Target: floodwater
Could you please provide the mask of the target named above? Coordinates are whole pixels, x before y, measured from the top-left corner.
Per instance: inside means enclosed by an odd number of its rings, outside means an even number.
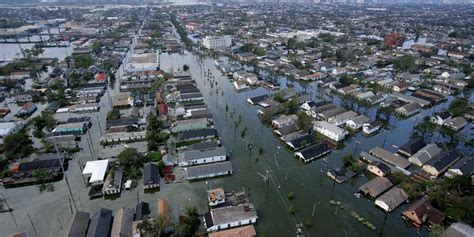
[[[349,211],[335,209],[329,202],[333,188],[333,181],[326,176],[326,170],[342,166],[341,157],[345,154],[354,152],[356,148],[356,140],[361,141],[356,152],[367,151],[376,146],[380,146],[393,152],[397,149],[391,145],[401,145],[409,139],[412,128],[416,122],[421,122],[423,117],[446,108],[446,104],[440,104],[405,120],[393,122],[397,127],[390,131],[382,131],[369,138],[363,136],[361,132],[346,140],[343,150],[335,150],[324,158],[305,165],[293,157],[293,153],[273,135],[271,128],[262,125],[257,115],[258,106],[253,106],[246,102],[246,98],[271,93],[268,89],[258,88],[238,93],[230,81],[217,70],[212,59],[203,59],[203,63],[196,62],[197,57],[187,52],[183,55],[174,55],[162,54],[160,67],[164,70],[176,70],[186,64],[190,66],[191,73],[203,95],[206,103],[214,116],[215,126],[218,131],[223,144],[230,150],[234,173],[231,177],[212,180],[210,188],[222,187],[227,191],[243,189],[249,190],[250,199],[256,207],[259,217],[256,227],[259,234],[266,236],[294,236],[296,232],[296,224],[311,218],[312,227],[306,229],[311,236],[375,236],[379,234],[359,223],[348,212],[354,211],[381,231],[386,213],[375,207],[374,201],[363,197],[357,199],[354,195],[360,185],[366,182],[367,178],[360,175],[353,182],[334,185],[334,199],[341,202]],[[388,215],[383,234],[387,236],[427,236],[426,228],[420,231],[407,227],[401,216],[401,211],[411,204],[404,204]],[[313,99],[320,94],[321,89],[310,83],[306,89]],[[267,170],[275,178],[268,187],[264,180]],[[259,146],[264,149],[263,159],[257,160]],[[297,215],[288,214],[289,205],[293,205]],[[209,80],[202,74],[209,70],[214,77]],[[296,197],[289,202],[286,197],[289,192],[293,192]],[[286,88],[286,78],[279,78],[282,88]],[[298,91],[304,90],[296,81],[293,87]],[[375,119],[375,109],[371,109],[368,114]],[[246,128],[245,138],[240,137],[242,128]],[[247,148],[249,141],[254,146],[250,152]],[[240,125],[236,127],[237,117],[241,117]],[[340,100],[335,96],[334,103],[339,104]],[[215,84],[211,88],[211,81]]]
[[[10,61],[16,58],[20,58],[23,56],[21,52],[22,49],[30,49],[34,47],[34,43],[15,44],[9,43],[3,43],[3,38],[0,42],[0,61]],[[67,56],[73,53],[73,47],[71,43],[69,47],[52,47],[44,48],[44,52],[39,56],[41,57],[52,58],[56,58],[60,61],[64,60]],[[32,36],[30,39],[33,41],[39,40],[39,36]],[[51,29],[51,33],[57,33],[57,29]],[[50,38],[47,36],[43,36],[43,40],[47,40]],[[21,38],[20,41],[24,41],[26,39]],[[8,40],[12,42],[12,39]],[[41,33],[46,33],[45,31]]]

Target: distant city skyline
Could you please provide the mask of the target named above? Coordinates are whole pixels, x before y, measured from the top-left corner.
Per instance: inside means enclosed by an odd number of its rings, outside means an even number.
[[[167,2],[177,4],[184,4],[211,3],[270,3],[274,2],[283,3],[305,3],[328,4],[401,4],[451,4],[473,4],[474,0],[0,0],[0,4],[5,4],[48,3],[79,3],[102,4],[118,4],[137,3],[141,4]]]

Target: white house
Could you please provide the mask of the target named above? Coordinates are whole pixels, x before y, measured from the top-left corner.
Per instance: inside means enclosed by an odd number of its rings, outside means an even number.
[[[316,131],[331,139],[335,141],[338,141],[343,140],[348,133],[347,131],[333,124],[329,123],[325,121],[319,121],[315,122],[313,127],[315,131]]]
[[[84,175],[90,175],[89,182],[90,184],[94,185],[99,184],[103,184],[104,182],[105,176],[108,169],[108,159],[104,159],[106,160],[102,160],[88,161],[85,166],[82,173]]]
[[[381,128],[381,125],[379,123],[375,122],[370,122],[372,123],[367,123],[363,124],[363,132],[368,135],[373,133],[377,131]]]
[[[272,127],[276,128],[280,128],[284,126],[293,124],[297,122],[298,118],[296,115],[292,114],[293,115],[281,115],[279,118],[272,120]]]
[[[346,124],[349,127],[353,129],[359,129],[365,124],[369,122],[370,122],[370,120],[367,116],[363,115],[360,115],[356,117],[347,121]]]
[[[212,209],[204,215],[204,223],[206,228],[208,232],[213,232],[230,228],[242,226],[251,224],[256,223],[258,217],[257,213],[254,209],[252,204],[249,203],[242,206],[229,206],[220,208]]]
[[[448,120],[452,118],[451,114],[448,112],[443,112],[439,113],[435,113],[433,117],[431,118],[431,122],[441,126]]]
[[[351,120],[358,116],[358,115],[356,112],[352,111],[348,111],[344,112],[329,118],[328,121],[328,122],[333,124],[337,126],[345,125],[347,121]]]
[[[181,166],[188,166],[204,164],[217,162],[224,161],[226,160],[228,155],[225,147],[217,147],[213,149],[199,150],[193,150],[185,151],[179,154],[178,158],[179,162],[178,165]]]

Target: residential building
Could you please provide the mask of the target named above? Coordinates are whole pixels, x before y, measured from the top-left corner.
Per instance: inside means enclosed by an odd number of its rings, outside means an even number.
[[[435,113],[431,118],[431,122],[436,124],[440,126],[444,125],[446,121],[447,121],[452,118],[451,114],[448,112],[438,112],[440,113]]]
[[[104,160],[100,160],[88,161],[82,171],[82,174],[90,176],[88,180],[88,182],[92,185],[104,184],[105,176],[106,175],[108,168],[109,162],[108,158]]]
[[[244,226],[230,229],[226,230],[219,231],[211,233],[208,234],[209,237],[253,237],[257,236],[256,230],[255,229],[253,225],[246,225],[248,226]]]
[[[206,228],[208,232],[213,232],[230,228],[234,227],[238,227],[251,224],[256,223],[258,217],[257,213],[254,209],[252,204],[249,203],[242,206],[231,206],[213,209],[210,210],[210,212],[206,213],[204,217],[204,223]]]
[[[321,120],[328,121],[328,119],[339,114],[341,114],[345,112],[346,110],[344,108],[340,107],[337,107],[332,109],[326,110],[317,114],[317,117]]]
[[[351,111],[348,111],[341,113],[332,117],[328,118],[328,122],[333,124],[337,126],[345,125],[347,121],[351,120],[357,117],[359,115],[355,112]]]
[[[375,178],[367,182],[361,186],[359,188],[360,193],[361,192],[365,195],[369,195],[374,198],[377,197],[384,192],[393,186],[393,183],[388,179],[384,177],[375,177]]]
[[[208,196],[208,203],[211,208],[225,203],[225,193],[223,188],[215,188],[217,189],[207,190]]]
[[[446,122],[445,120],[444,126],[455,131],[458,131],[465,127],[467,123],[466,119],[465,119],[462,117],[456,117],[449,119]]]
[[[429,201],[429,199],[427,196],[423,196],[421,199],[415,202],[402,213],[403,217],[409,220],[414,224],[419,227],[425,224],[429,226],[434,225],[440,225],[444,219],[445,216],[444,213],[433,207]]]
[[[203,140],[213,138],[217,136],[217,132],[215,129],[211,128],[212,129],[204,129],[188,131],[183,132],[178,134],[178,140],[181,141],[188,141]]]
[[[416,103],[409,103],[396,109],[395,110],[397,113],[403,116],[408,117],[413,115],[417,113],[421,110],[422,107]]]
[[[375,147],[369,151],[370,154],[387,163],[393,165],[402,169],[406,169],[409,165],[410,167],[410,162],[406,159],[402,157],[396,155],[384,149],[379,147]]]
[[[32,114],[37,110],[37,106],[32,102],[27,102],[19,109],[16,115],[20,117],[23,116],[28,116]]]
[[[391,212],[392,211],[397,207],[408,199],[408,196],[403,189],[397,187],[393,187],[375,200],[375,205],[381,208],[387,212]]]
[[[368,163],[367,170],[370,172],[380,177],[383,177],[390,173],[390,167],[384,163],[383,162],[375,161],[369,164]]]
[[[123,179],[123,171],[119,169],[117,169],[110,172],[108,173],[106,179],[104,183],[103,190],[104,195],[108,195],[119,194],[121,191]]]
[[[435,144],[428,144],[411,156],[410,156],[408,160],[414,164],[421,167],[422,166],[429,161],[439,154],[442,150]]]
[[[443,151],[443,152],[439,154],[424,165],[423,165],[422,169],[426,172],[432,176],[437,177],[438,177],[443,173],[457,161],[461,158],[461,154],[459,152],[455,151]]]
[[[111,233],[111,236],[130,237],[132,237],[132,228],[134,217],[134,210],[132,209],[123,207],[115,211],[113,221]]]
[[[194,180],[198,179],[209,178],[226,175],[231,175],[233,171],[231,163],[229,161],[226,161],[222,162],[214,163],[203,165],[187,167],[186,169],[187,177],[188,180]]]
[[[407,158],[413,155],[421,149],[426,146],[426,144],[423,140],[422,138],[416,138],[412,139],[398,148],[397,154],[401,155]]]
[[[352,129],[360,129],[365,124],[370,122],[370,120],[367,116],[363,115],[360,115],[356,117],[351,119],[346,122],[346,126],[347,126]]]
[[[453,166],[449,168],[447,173],[445,174],[450,177],[457,175],[470,176],[474,175],[474,158],[472,157],[468,156],[464,157],[453,165]]]
[[[108,209],[102,208],[91,217],[89,226],[86,237],[106,237],[110,236],[110,233],[112,225],[112,215],[113,211]]]
[[[225,147],[216,147],[211,149],[195,150],[188,150],[183,152],[178,155],[178,166],[191,166],[205,164],[218,162],[227,160],[228,155],[227,151]]]
[[[348,133],[348,132],[341,128],[333,124],[329,123],[325,121],[318,121],[316,122],[315,122],[313,127],[315,131],[316,131],[331,139],[335,141],[339,141],[343,140]]]
[[[295,138],[291,140],[286,142],[286,144],[294,150],[298,150],[311,145],[315,143],[316,142],[314,136],[311,134],[305,134],[307,135],[300,136]]]
[[[373,121],[375,122],[367,123],[363,124],[363,133],[369,135],[379,130],[381,127],[380,123]]]
[[[158,165],[157,165],[153,163],[146,163],[143,169],[143,187],[146,191],[146,189],[150,189],[159,188],[160,186],[160,180],[159,169]]]
[[[300,151],[295,153],[295,157],[296,155],[302,162],[307,163],[313,160],[323,156],[327,154],[331,151],[331,148],[325,143],[319,143]]]
[[[293,115],[281,115],[279,118],[272,120],[272,127],[275,128],[281,128],[281,127],[289,125],[294,124],[297,122],[298,118],[295,114],[291,114]]]
[[[89,227],[89,220],[90,214],[91,213],[78,211],[79,212],[74,213],[66,222],[60,232],[60,236],[63,237],[69,237],[86,236],[88,225]]]
[[[259,95],[261,96],[252,97],[247,99],[248,103],[253,104],[251,105],[255,105],[267,99],[268,97],[268,95]]]

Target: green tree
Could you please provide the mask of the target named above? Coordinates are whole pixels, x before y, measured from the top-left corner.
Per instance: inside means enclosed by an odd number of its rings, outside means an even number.
[[[166,226],[167,221],[165,217],[162,215],[158,215],[160,216],[150,219],[149,217],[145,217],[141,223],[137,224],[137,229],[139,229],[141,234],[144,234],[144,236],[149,237],[159,237],[163,236],[163,231]]]
[[[93,43],[92,48],[92,52],[97,55],[98,55],[102,52],[102,48],[101,44],[99,40],[97,40]]]
[[[297,98],[293,98],[289,100],[284,103],[285,108],[286,106],[287,111],[289,114],[293,114],[297,112],[298,108],[298,103],[296,99]]]
[[[107,120],[119,119],[120,117],[120,111],[117,109],[113,109],[107,113],[106,121]]]
[[[415,59],[413,56],[409,55],[405,55],[401,57],[394,60],[394,67],[399,70],[404,71],[408,71],[413,72],[417,67],[417,65],[415,63]]]
[[[32,147],[33,142],[32,141],[29,137],[26,130],[22,129],[17,133],[5,136],[4,139],[4,153],[7,159],[11,160],[12,159],[16,159],[25,157],[31,154],[34,150],[33,145]]]
[[[86,55],[80,54],[79,55],[75,55],[73,56],[74,62],[75,67],[78,68],[89,68],[94,62],[91,56],[90,55]]]
[[[296,125],[299,129],[307,131],[308,130],[312,128],[312,120],[313,120],[311,116],[310,116],[304,112],[299,112],[298,114],[297,112],[298,119]]]
[[[132,148],[128,147],[130,148],[125,148],[117,157],[118,160],[120,164],[124,170],[127,177],[131,179],[137,179],[141,176],[141,172],[140,170],[145,160],[142,154],[138,152],[136,148]]]
[[[262,115],[261,117],[262,123],[267,125],[271,124],[272,120],[272,116],[273,118],[271,111],[267,110],[264,110]]]
[[[468,111],[469,105],[469,103],[467,99],[463,98],[457,98],[451,103],[449,108],[448,110],[454,117],[461,116]]]
[[[151,151],[147,153],[146,157],[145,157],[147,162],[160,162],[162,159],[161,153],[159,152],[153,151]]]
[[[178,222],[175,226],[175,232],[172,236],[179,237],[187,237],[195,235],[193,234],[198,230],[200,223],[196,207],[187,207],[185,211],[185,215],[180,216]]]
[[[274,93],[274,100],[280,103],[281,103],[285,102],[284,93],[282,91],[278,91]]]

